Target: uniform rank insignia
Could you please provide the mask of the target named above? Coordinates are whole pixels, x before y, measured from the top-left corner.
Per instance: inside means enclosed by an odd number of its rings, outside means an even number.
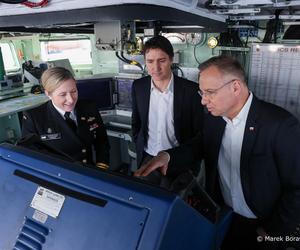
[[[89,130],[91,131],[99,127],[100,126],[96,123],[92,123],[94,124],[90,125]]]
[[[89,117],[87,121],[90,122],[94,121],[95,119],[95,117]]]

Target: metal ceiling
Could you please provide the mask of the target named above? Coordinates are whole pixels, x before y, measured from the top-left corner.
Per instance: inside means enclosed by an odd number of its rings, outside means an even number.
[[[222,32],[226,27],[226,21],[260,20],[279,19],[293,21],[300,19],[300,1],[296,0],[199,0],[116,0],[105,1],[87,0],[83,1],[79,0],[51,0],[46,8],[32,9],[18,5],[4,4],[0,4],[0,31],[16,32],[45,32],[52,33],[56,32],[83,33],[93,33],[93,23],[104,21],[119,20],[130,20],[157,21],[163,26],[179,26],[198,25],[203,27],[202,32]]]
[[[219,32],[225,29],[225,18],[221,18],[217,20],[212,17],[213,19],[205,17],[170,7],[159,6],[155,5],[135,4],[127,4],[125,5],[109,6],[79,9],[60,11],[20,15],[0,16],[0,30],[5,31],[14,31],[14,30],[31,32],[37,29],[43,29],[45,33],[49,28],[49,32],[53,29],[64,31],[70,30],[72,32],[76,29],[84,33],[90,31],[90,26],[86,27],[79,24],[85,23],[94,23],[103,21],[120,20],[132,20],[155,21],[159,21],[163,25],[199,25],[203,27],[202,31],[207,32]],[[73,24],[78,24],[77,28]]]
[[[204,2],[205,6],[210,9],[211,12],[219,15],[223,15],[228,16],[228,20],[268,20],[277,18],[283,20],[295,20],[300,19],[300,1],[296,0],[289,0],[291,1],[283,0],[212,0],[209,2]],[[198,1],[203,4],[203,0]]]

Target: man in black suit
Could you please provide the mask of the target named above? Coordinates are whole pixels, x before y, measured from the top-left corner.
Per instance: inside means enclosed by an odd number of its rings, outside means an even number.
[[[235,59],[224,56],[212,58],[200,65],[200,76],[199,87],[203,105],[207,107],[209,113],[205,114],[202,134],[186,145],[161,153],[149,163],[141,167],[134,175],[139,176],[146,176],[155,169],[160,169],[164,174],[181,164],[201,158],[205,159],[206,173],[206,188],[209,194],[216,198],[220,193],[225,204],[233,208],[234,215],[232,224],[221,249],[237,250],[242,249],[287,249],[300,249],[300,132],[300,125],[296,118],[284,109],[256,98],[248,89],[243,68]]]
[[[42,83],[45,90],[45,94],[51,99],[48,102],[34,109],[24,112],[22,130],[22,135],[35,134],[46,144],[58,151],[60,151],[74,160],[93,165],[103,169],[107,168],[109,163],[109,147],[107,134],[100,115],[95,105],[89,101],[78,101],[78,94],[75,81],[71,73],[63,68],[57,67],[46,70],[42,76]],[[96,163],[93,158],[93,150],[95,153]]]
[[[199,104],[201,100],[197,92],[197,84],[188,80],[184,79],[173,74],[171,68],[174,55],[173,48],[168,39],[162,36],[157,36],[152,38],[145,43],[144,50],[145,62],[150,76],[134,81],[132,88],[132,131],[137,150],[137,161],[138,167],[145,160],[157,155],[159,151],[175,147],[183,143],[196,136],[201,127],[201,122],[202,109]],[[171,174],[176,175],[183,172],[188,168],[184,165]],[[194,164],[193,169],[195,172],[200,163]]]

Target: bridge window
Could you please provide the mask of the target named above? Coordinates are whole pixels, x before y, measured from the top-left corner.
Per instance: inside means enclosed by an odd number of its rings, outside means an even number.
[[[92,65],[91,52],[91,44],[89,39],[83,39],[81,40],[65,40],[45,41],[41,41],[41,56],[42,60],[47,61],[63,59],[69,59],[70,63],[74,67],[81,65]]]
[[[20,70],[20,65],[18,60],[16,54],[14,47],[12,43],[0,43],[0,44],[4,66],[6,72],[15,72]]]

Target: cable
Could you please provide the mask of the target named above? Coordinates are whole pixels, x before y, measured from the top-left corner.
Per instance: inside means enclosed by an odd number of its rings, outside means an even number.
[[[0,2],[8,4],[20,4],[25,2],[28,0],[0,0]]]
[[[172,64],[172,70],[174,70],[178,69],[181,73],[181,77],[185,78],[183,77],[185,77],[183,70],[176,64]]]
[[[41,1],[37,3],[29,1],[26,1],[22,3],[24,5],[30,8],[34,8],[41,7],[41,8],[47,5],[48,4],[48,0],[41,0]]]
[[[199,66],[201,64],[199,60],[197,58],[196,53],[196,49],[197,45],[195,45],[194,48],[194,57],[196,61],[198,64]]]
[[[124,60],[124,59],[119,56],[118,51],[116,51],[115,54],[117,58],[126,63],[128,63],[128,62]]]
[[[129,63],[129,64],[134,65],[138,67],[143,71],[143,67],[142,66],[139,62],[134,60],[130,60],[126,58],[125,59],[124,53],[125,52],[121,51],[121,57]]]
[[[207,36],[207,33],[201,33],[201,39],[197,45],[196,43],[196,46],[200,46],[200,47],[206,44],[208,34]]]
[[[123,50],[122,52],[121,50],[120,55],[123,59],[123,61],[128,62],[126,63],[131,64],[131,60],[130,60],[126,58],[125,58]]]
[[[247,47],[249,36],[249,28],[247,31],[247,36],[245,44],[245,47]]]
[[[0,0],[0,2],[8,4],[22,4],[28,7],[32,8],[43,7],[47,5],[48,4],[48,0],[42,0],[39,2],[38,3],[25,0]]]
[[[117,58],[126,63],[132,65],[136,66],[140,68],[143,73],[144,71],[144,70],[141,64],[138,62],[134,60],[130,60],[124,57],[123,52],[122,50],[121,53],[121,57],[118,53],[118,51],[116,51],[115,54],[117,57]]]
[[[0,0],[0,2],[8,4],[22,4],[30,8],[32,8],[43,7],[47,5],[49,0],[42,0],[39,2],[38,3],[25,0]]]
[[[282,9],[276,9],[274,15],[275,13],[275,19],[269,20],[267,24],[267,27],[265,35],[263,41],[263,43],[271,43],[272,41],[272,36],[273,38],[273,42],[276,43],[277,43],[277,30],[279,26],[279,16]]]
[[[198,65],[199,65],[201,64],[199,60],[197,58],[196,54],[196,50],[198,46],[200,47],[204,45],[206,43],[207,37],[207,33],[202,33],[202,38],[200,42],[198,44],[194,45],[194,49],[193,51],[194,57]]]
[[[273,39],[274,43],[277,43],[277,33],[279,25],[279,16],[282,10],[278,9],[280,10],[275,10],[275,22],[274,26],[275,26]]]
[[[185,36],[181,33],[168,33],[164,35],[166,38],[174,37],[179,39],[180,40],[182,41],[180,42],[185,42],[186,39],[182,36]]]

